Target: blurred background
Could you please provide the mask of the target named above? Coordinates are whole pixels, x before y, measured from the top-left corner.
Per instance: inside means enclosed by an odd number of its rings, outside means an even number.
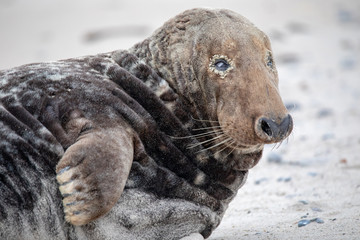
[[[0,0],[0,70],[28,63],[48,61],[93,54],[128,48],[147,37],[167,20],[186,9],[197,7],[226,8],[240,13],[269,35],[280,77],[280,91],[284,101],[294,119],[295,127],[288,141],[279,146],[268,146],[260,163],[250,173],[248,183],[243,187],[225,215],[224,220],[210,239],[314,239],[318,237],[325,239],[355,239],[360,236],[360,53],[360,0],[222,0],[187,0],[177,1],[155,0],[151,1],[99,0],[75,1],[71,0]],[[300,229],[296,224],[303,216],[308,219],[317,217],[323,220],[323,224],[313,223]]]

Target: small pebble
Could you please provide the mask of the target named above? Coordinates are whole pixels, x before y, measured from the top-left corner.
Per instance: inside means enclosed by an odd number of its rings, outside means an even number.
[[[314,221],[317,223],[322,224],[325,222],[320,218],[316,218],[314,219],[311,220]]]
[[[267,157],[267,161],[270,163],[275,163],[279,164],[282,163],[283,159],[282,161],[282,156],[279,154],[274,152],[270,152]]]
[[[319,110],[317,114],[318,119],[319,118],[322,118],[330,116],[334,113],[333,112],[331,109],[327,109],[325,108],[320,110]]]
[[[287,194],[286,197],[288,199],[293,199],[298,197],[298,194]],[[283,195],[284,195],[284,194],[283,193]]]
[[[308,203],[308,201],[304,200],[300,200],[299,202],[305,205],[309,204]]]
[[[306,219],[304,220],[300,220],[298,223],[298,227],[302,227],[308,225],[311,221]]]
[[[285,107],[286,107],[288,111],[293,112],[291,111],[301,110],[301,107],[299,103],[293,102],[287,102],[285,103]]]
[[[291,177],[281,177],[276,180],[279,182],[283,182],[281,181],[286,182],[287,182],[291,181]]]
[[[257,185],[262,184],[260,183],[265,182],[269,180],[266,178],[262,178],[255,181],[256,186]]]
[[[347,159],[343,158],[340,160],[340,163],[345,164],[347,164]]]
[[[291,181],[292,178],[290,177],[286,177],[288,178],[284,178],[284,182],[288,182]]]
[[[318,174],[319,173],[313,172],[308,172],[307,175],[312,177],[316,177]]]
[[[332,133],[327,133],[322,135],[322,140],[325,141],[330,139],[334,139],[335,137],[336,136]]]
[[[315,218],[310,220],[306,219],[300,220],[298,223],[298,227],[302,227],[307,225],[312,222],[316,222],[317,223],[322,224],[325,222],[320,218]],[[305,217],[307,216],[304,216],[301,218]]]
[[[317,207],[312,207],[311,209],[314,211],[318,212],[322,212],[323,210]]]

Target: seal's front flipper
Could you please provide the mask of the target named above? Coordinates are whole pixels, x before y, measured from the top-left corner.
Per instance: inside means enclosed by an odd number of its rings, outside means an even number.
[[[68,148],[59,162],[56,169],[57,175],[57,180],[60,185],[60,190],[63,197],[63,204],[65,215],[65,219],[73,225],[83,225],[107,213],[117,201],[122,193],[129,174],[133,158],[133,149],[132,134],[120,125],[116,127],[105,129],[90,129],[82,133],[75,143]]]

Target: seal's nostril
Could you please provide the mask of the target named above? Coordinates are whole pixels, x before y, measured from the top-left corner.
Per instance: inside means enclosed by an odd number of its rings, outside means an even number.
[[[271,137],[273,133],[272,132],[271,128],[268,123],[264,120],[261,120],[261,129],[270,137]]]
[[[278,123],[273,120],[269,118],[263,117],[258,120],[258,122],[256,130],[258,136],[262,139],[266,141],[280,141],[284,139],[291,132],[293,124],[292,123],[292,119],[290,115],[288,115],[279,123]]]

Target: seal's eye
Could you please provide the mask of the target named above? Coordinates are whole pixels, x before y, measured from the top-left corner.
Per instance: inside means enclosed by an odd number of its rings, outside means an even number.
[[[224,59],[216,59],[214,63],[214,65],[216,69],[216,70],[221,71],[226,71],[230,66],[230,64]]]
[[[224,55],[214,55],[210,60],[209,66],[209,70],[219,75],[222,79],[226,77],[226,76],[235,66],[234,62],[231,59]]]

